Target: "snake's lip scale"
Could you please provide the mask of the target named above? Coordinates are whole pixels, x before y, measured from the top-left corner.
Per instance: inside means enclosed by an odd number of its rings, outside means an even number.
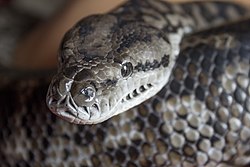
[[[68,108],[62,107],[52,107],[54,108],[50,108],[51,112],[56,115],[60,117],[62,119],[66,121],[71,123],[80,124],[82,121],[83,120],[77,117],[77,112],[72,112],[72,110]],[[76,114],[73,114],[74,113]]]
[[[128,93],[126,97],[122,98],[121,102],[124,103],[122,102],[128,101],[134,98],[137,98],[139,96],[143,96],[143,93],[149,90],[153,85],[150,83],[149,83],[145,85],[141,85],[139,88],[135,89],[130,93]]]

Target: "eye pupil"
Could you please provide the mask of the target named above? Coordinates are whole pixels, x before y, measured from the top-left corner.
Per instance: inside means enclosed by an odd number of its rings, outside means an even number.
[[[129,62],[122,64],[122,68],[121,71],[122,77],[127,77],[131,75],[133,71],[133,67],[131,63]]]
[[[89,87],[82,89],[81,92],[85,97],[87,99],[84,101],[88,102],[93,100],[95,96],[95,92],[93,88]]]

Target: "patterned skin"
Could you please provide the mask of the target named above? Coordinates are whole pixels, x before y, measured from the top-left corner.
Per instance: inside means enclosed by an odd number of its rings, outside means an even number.
[[[47,98],[47,104],[51,111],[65,120],[78,124],[96,124],[102,122],[139,104],[153,96],[162,89],[167,82],[174,66],[176,58],[180,51],[179,46],[182,39],[185,34],[191,33],[215,26],[238,18],[248,12],[236,5],[219,2],[204,3],[199,2],[182,4],[172,4],[159,1],[154,1],[150,0],[146,1],[133,0],[128,2],[107,14],[90,16],[80,21],[70,30],[66,34],[59,49],[59,65],[58,72],[53,79],[49,88]]]
[[[136,107],[102,123],[94,125],[76,125],[65,122],[49,112],[44,101],[49,78],[36,79],[25,79],[12,82],[0,90],[0,100],[2,113],[0,124],[1,129],[0,138],[0,158],[2,166],[245,166],[250,165],[250,158],[249,154],[250,148],[250,72],[249,31],[250,21],[246,20],[232,25],[228,25],[199,33],[184,39],[181,46],[181,52],[177,59],[168,83],[158,94]]]

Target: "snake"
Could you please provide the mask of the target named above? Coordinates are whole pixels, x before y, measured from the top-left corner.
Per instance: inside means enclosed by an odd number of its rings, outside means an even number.
[[[3,78],[0,95],[1,111],[0,156],[1,166],[127,166],[131,167],[140,166],[182,166],[186,167],[199,166],[250,166],[250,50],[249,13],[247,8],[230,2],[191,2],[176,4],[158,0],[130,0],[106,14],[90,16],[81,20],[66,33],[59,48],[59,62],[58,69],[52,78],[50,74],[28,77],[17,77],[11,81]]]

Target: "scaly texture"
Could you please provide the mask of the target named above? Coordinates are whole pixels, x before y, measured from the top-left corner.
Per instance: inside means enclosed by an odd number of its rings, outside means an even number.
[[[228,25],[199,33],[184,39],[181,47],[181,51],[178,57],[168,84],[155,96],[146,101],[141,105],[97,125],[74,125],[57,118],[49,112],[44,101],[48,83],[47,79],[26,79],[16,81],[1,89],[0,96],[0,105],[2,113],[0,120],[0,154],[1,166],[188,166],[250,166],[250,66],[250,34],[249,30],[250,20],[246,20],[232,25]]]
[[[59,58],[59,69],[52,82],[48,91],[47,99],[47,103],[51,111],[57,115],[70,122],[81,124],[96,124],[102,122],[139,104],[151,97],[161,90],[168,80],[173,68],[179,49],[180,42],[185,34],[192,33],[243,17],[247,13],[245,9],[233,4],[221,2],[197,2],[182,4],[173,4],[150,0],[131,0],[109,13],[104,15],[94,15],[81,20],[70,30],[66,34],[61,44]]]

